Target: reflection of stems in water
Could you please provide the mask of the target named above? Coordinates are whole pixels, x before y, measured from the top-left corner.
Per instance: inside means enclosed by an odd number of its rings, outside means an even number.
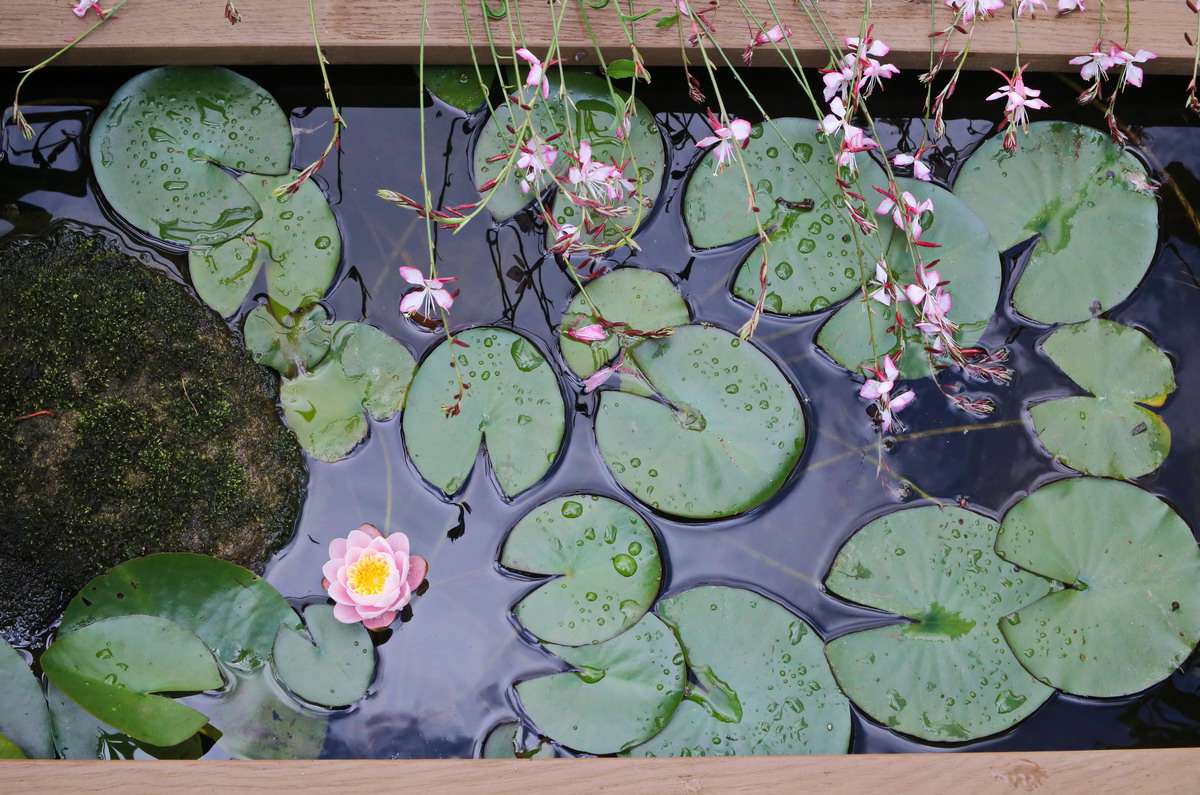
[[[1020,419],[1015,419],[979,424],[960,425],[927,430],[918,432],[902,434],[891,437],[892,441],[897,444],[903,442],[956,433],[965,433],[973,431],[991,430],[1024,425],[1024,421]],[[828,437],[840,441],[849,448],[846,452],[837,454],[823,460],[809,464],[805,469],[809,471],[833,464],[848,458],[868,455],[877,443],[859,447],[853,447],[837,437],[827,433]]]
[[[736,539],[728,537],[724,534],[717,534],[719,540],[731,546],[772,567],[784,572],[793,578],[812,586],[820,588],[822,583],[808,575],[783,563],[779,560],[759,550]]]
[[[383,437],[382,442],[384,457],[384,464],[386,484],[386,502],[384,524],[384,535],[390,535],[391,531],[391,520],[393,509],[393,481],[391,451],[389,448],[388,441],[390,434],[382,434]]]

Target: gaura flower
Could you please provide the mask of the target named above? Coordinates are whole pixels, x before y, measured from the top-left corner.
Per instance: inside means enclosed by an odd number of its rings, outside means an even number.
[[[864,368],[867,373],[875,378],[868,378],[860,389],[859,393],[860,397],[872,400],[888,395],[891,391],[900,373],[890,355],[884,355],[880,369]]]
[[[830,102],[835,96],[840,96],[844,101],[848,96],[849,87],[853,83],[854,71],[854,57],[851,53],[843,56],[843,62],[840,68],[835,69],[821,70],[825,87],[823,95],[826,102]]]
[[[1002,8],[1004,4],[1003,0],[946,0],[946,5],[957,11],[961,10],[964,21],[969,22],[977,16],[986,18],[992,16],[993,12]]]
[[[714,131],[715,135],[705,137],[696,142],[695,146],[703,148],[714,144],[718,144],[712,151],[716,158],[718,172],[731,159],[735,144],[745,149],[752,131],[752,126],[748,121],[735,118],[729,121],[727,125],[721,125],[711,111],[708,111],[710,125]]]
[[[1126,84],[1132,85],[1141,88],[1143,81],[1143,69],[1136,65],[1157,58],[1156,54],[1144,49],[1140,49],[1135,53],[1129,53],[1119,46],[1115,46],[1112,51],[1113,62],[1125,64],[1119,83],[1118,90]]]
[[[1086,10],[1082,0],[1058,0],[1057,6],[1057,10],[1060,15],[1077,10],[1082,11]]]
[[[607,340],[608,334],[601,325],[597,323],[593,323],[577,328],[573,325],[566,330],[567,336],[575,340],[587,343]]]
[[[936,270],[931,270],[922,265],[918,265],[915,272],[917,282],[905,287],[905,292],[908,299],[914,306],[920,306],[925,299],[933,295],[939,288],[945,284]]]
[[[1028,109],[1043,109],[1050,106],[1047,102],[1039,98],[1041,91],[1029,88],[1023,83],[1023,72],[1026,66],[1020,66],[1011,77],[998,70],[992,69],[1006,81],[1006,85],[988,96],[986,100],[1006,99],[1006,107],[1000,129],[1010,127],[1004,141],[1004,148],[1010,152],[1016,150],[1016,142],[1015,131],[1018,126],[1024,130],[1028,129]]]
[[[457,281],[457,278],[449,277],[426,279],[419,269],[403,265],[399,270],[401,276],[409,283],[422,286],[423,289],[409,292],[400,301],[400,311],[407,315],[419,310],[424,315],[431,318],[435,316],[434,305],[448,311],[457,296],[444,288],[445,283]]]
[[[521,155],[516,162],[517,167],[525,171],[519,181],[520,188],[524,194],[541,183],[541,174],[553,168],[559,153],[551,144],[539,144],[532,148],[524,144],[520,148]]]
[[[875,267],[875,277],[868,283],[868,287],[877,287],[868,297],[890,307],[893,301],[905,301],[905,296],[898,286],[893,282],[885,260],[879,260]]]
[[[930,181],[932,175],[930,166],[921,159],[932,146],[930,145],[922,145],[917,149],[915,153],[904,153],[894,156],[892,160],[893,165],[900,166],[907,166],[911,165],[913,169],[913,177],[923,181]]]
[[[106,17],[106,12],[99,6],[99,0],[79,0],[78,4],[72,9],[73,13],[78,17],[82,19],[86,14],[88,10],[94,8],[101,18]]]
[[[876,213],[882,215],[890,213],[896,226],[906,231],[911,240],[918,241],[924,231],[920,222],[921,214],[934,210],[932,199],[928,199],[918,202],[913,194],[906,191],[902,192],[899,202],[891,193],[878,188],[875,188],[886,197],[876,209]]]
[[[1069,64],[1081,66],[1080,74],[1084,80],[1092,81],[1106,74],[1107,70],[1118,62],[1111,54],[1104,52],[1101,48],[1102,41],[1096,45],[1091,53],[1071,59]]]
[[[761,30],[755,34],[751,42],[746,48],[743,53],[743,59],[747,66],[752,64],[753,53],[755,48],[771,43],[777,43],[791,36],[790,28],[786,25],[776,25],[768,30]]]
[[[375,526],[364,524],[344,538],[333,539],[329,547],[330,560],[323,566],[323,585],[335,603],[333,616],[342,623],[362,622],[367,629],[383,629],[393,622],[402,608],[407,605],[427,573],[427,562],[421,557],[409,554],[409,541],[405,533],[394,533],[384,538]]]
[[[877,419],[880,423],[882,432],[886,432],[894,425],[900,424],[895,415],[909,404],[916,395],[913,391],[909,390],[882,400],[877,401],[880,408]]]
[[[548,78],[546,74],[548,68],[562,61],[564,59],[557,59],[547,62],[541,62],[529,49],[521,48],[515,51],[518,56],[530,64],[530,70],[525,83],[531,86],[540,86],[543,99],[547,99],[550,91]]]
[[[1035,7],[1039,7],[1044,11],[1048,13],[1049,10],[1045,0],[1018,0],[1015,12],[1018,18],[1022,16],[1027,10],[1031,17],[1035,17],[1034,12]]]

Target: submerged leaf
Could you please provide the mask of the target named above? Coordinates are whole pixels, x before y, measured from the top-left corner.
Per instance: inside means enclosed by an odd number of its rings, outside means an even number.
[[[839,689],[825,659],[821,640],[804,620],[771,599],[743,589],[705,585],[665,599],[659,605],[660,616],[678,634],[691,675],[696,681],[665,729],[649,741],[630,750],[630,756],[706,756],[786,754],[838,754],[848,752],[850,737],[850,705]]]
[[[163,553],[135,559],[116,567],[89,583],[69,604],[63,616],[60,631],[65,634],[108,617],[144,614],[170,619],[199,636],[222,662],[236,669],[253,670],[263,666],[269,659],[278,628],[283,624],[299,631],[302,627],[288,603],[269,583],[246,569],[212,557],[182,553]]]
[[[897,511],[874,520],[856,532],[839,553],[824,583],[833,593],[860,604],[892,612],[909,621],[841,636],[828,644],[825,651],[840,685],[855,703],[874,720],[901,732],[933,742],[961,742],[997,733],[1028,717],[1053,691],[1028,674],[1000,636],[1000,617],[1050,592],[1052,583],[1035,574],[1015,571],[993,552],[997,527],[983,516],[958,508],[927,506]]]
[[[1005,638],[1020,661],[1036,678],[1071,694],[1110,698],[1138,692],[1165,678],[1190,655],[1200,638],[1200,549],[1186,523],[1166,502],[1131,484],[1102,479],[1074,478],[1046,485],[1019,502],[1005,517],[995,546],[999,554],[1020,567],[1064,582],[1068,587],[1020,609],[999,623]]]
[[[664,400],[613,391],[603,392],[595,428],[600,453],[619,482],[641,501],[670,515],[700,518],[727,516],[758,506],[780,489],[799,458],[805,441],[805,421],[795,390],[775,364],[752,344],[716,327],[687,325],[662,340],[647,340],[630,351],[630,359]]]
[[[413,380],[402,422],[407,451],[422,477],[448,495],[458,493],[472,469],[481,445],[485,445],[492,469],[505,495],[512,497],[533,485],[548,471],[556,459],[565,431],[565,408],[556,374],[541,352],[529,339],[504,329],[481,327],[457,333],[454,338],[467,347],[443,342],[430,353]],[[457,355],[458,369],[469,386],[458,399],[459,383],[449,355]],[[457,404],[460,410],[456,414],[443,409]]]
[[[711,168],[716,156],[710,152],[705,156],[689,181],[684,201],[684,215],[693,244],[699,248],[711,248],[746,239],[759,233],[750,205],[759,206],[763,228],[768,232],[766,275],[766,310],[773,313],[794,315],[819,311],[849,296],[861,282],[853,228],[836,181],[838,174],[830,144],[813,119],[783,118],[755,126],[743,156],[754,195],[752,202],[747,195],[747,178],[736,160],[718,172]],[[751,304],[759,300],[763,243],[750,250],[735,279],[733,293]],[[868,155],[858,155],[860,194],[874,196],[871,185],[886,186],[886,178]]]
[[[934,210],[922,223],[926,231],[922,239],[940,244],[937,249],[924,249],[926,262],[937,261],[933,268],[948,283],[944,289],[952,295],[953,305],[950,317],[959,327],[955,337],[961,347],[975,346],[996,310],[1002,282],[1001,262],[987,227],[966,204],[949,192],[933,184],[906,178],[897,178],[899,189],[913,194],[917,201],[933,200]],[[932,374],[923,333],[914,326],[918,315],[909,302],[894,302],[890,307],[862,295],[862,290],[825,322],[816,341],[837,362],[856,374],[867,366],[875,366],[882,356],[892,354],[906,379]],[[890,215],[877,216],[882,240],[886,241],[884,256],[900,287],[916,282],[916,264],[904,232],[896,227]],[[896,336],[884,330],[894,324],[897,311],[906,322],[904,357],[898,355]],[[874,278],[874,262],[864,262],[866,279]],[[854,278],[861,284],[864,280],[856,263]]]
[[[234,671],[234,678],[226,690],[200,704],[209,715],[211,724],[222,733],[217,745],[233,759],[317,759],[320,755],[326,739],[328,720],[327,715],[303,706],[284,693],[268,664],[250,672]]]
[[[309,605],[303,612],[308,634],[300,633],[281,625],[274,645],[272,663],[278,676],[291,692],[308,702],[332,708],[353,704],[364,695],[374,674],[375,666],[374,648],[368,632],[361,623],[342,623],[333,616],[333,607],[326,605]]]
[[[101,191],[115,210],[129,223],[153,237],[183,245],[215,245],[241,234],[263,214],[253,196],[226,169],[272,176],[284,175],[288,170],[292,144],[290,124],[277,102],[257,84],[227,69],[203,66],[172,66],[142,72],[119,88],[96,121],[90,140],[90,156]]]
[[[1171,448],[1171,430],[1158,415],[1136,404],[1108,398],[1068,397],[1031,406],[1030,413],[1039,441],[1054,457],[1073,469],[1089,475],[1119,478],[1136,478],[1160,468]]]
[[[46,699],[40,684],[23,658],[4,640],[0,638],[0,679],[4,684],[0,691],[0,735],[19,748],[23,757],[46,759],[54,758],[54,748]],[[22,758],[18,757],[5,757],[0,752],[0,758]]]
[[[91,714],[132,737],[155,745],[168,746],[183,742],[208,722],[208,717],[191,708],[154,693],[210,690],[223,687],[224,681],[209,648],[197,636],[169,619],[145,615],[128,615],[104,619],[58,637],[40,659],[40,665],[54,684]]]
[[[619,636],[600,644],[578,647],[547,645],[547,649],[574,667],[578,671],[553,674],[517,684],[516,691],[525,712],[542,733],[577,751],[599,754],[617,753],[645,741],[663,728],[680,702],[685,683],[682,653],[673,632],[655,616],[647,615],[636,625]]]
[[[1158,207],[1156,198],[1139,190],[1138,183],[1147,177],[1143,165],[1101,131],[1065,122],[1032,122],[1017,154],[1002,151],[1002,135],[986,140],[965,163],[954,184],[955,194],[980,214],[1002,252],[1035,236],[1040,236],[1012,297],[1016,310],[1027,318],[1044,323],[1069,323],[1088,319],[1119,304],[1134,290],[1150,265],[1157,247]]]
[[[527,750],[522,750],[518,745],[518,736],[522,726],[517,723],[509,722],[498,725],[487,735],[480,752],[481,758],[490,759],[509,759],[520,758],[527,759],[554,758],[556,754],[552,746],[538,742],[536,746]]]
[[[286,378],[293,378],[299,373],[313,370],[330,352],[335,335],[348,323],[344,322],[330,323],[325,308],[315,303],[296,318],[286,317],[282,323],[272,315],[266,305],[259,305],[247,314],[243,327],[244,342],[256,362],[274,369]]]
[[[214,246],[193,246],[189,252],[189,270],[192,282],[202,300],[223,316],[232,315],[241,307],[261,268],[265,267],[268,294],[272,311],[279,318],[321,300],[334,279],[341,256],[341,236],[328,201],[315,182],[308,180],[293,194],[273,197],[272,193],[279,186],[296,178],[299,172],[293,171],[283,177],[267,177],[246,173],[238,179],[261,208],[263,215],[243,235]]]
[[[643,617],[658,592],[663,570],[654,533],[635,511],[611,499],[589,495],[572,495],[547,502],[527,514],[510,532],[501,551],[500,563],[508,569],[529,574],[558,575],[525,596],[512,610],[523,626],[540,640],[565,645],[579,645],[605,641],[627,630]]]

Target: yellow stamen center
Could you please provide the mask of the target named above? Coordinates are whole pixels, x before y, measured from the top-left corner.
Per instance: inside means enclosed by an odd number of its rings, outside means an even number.
[[[372,596],[380,594],[383,590],[387,579],[393,570],[393,563],[388,557],[378,553],[366,555],[350,566],[347,572],[347,579],[350,589],[361,595]]]

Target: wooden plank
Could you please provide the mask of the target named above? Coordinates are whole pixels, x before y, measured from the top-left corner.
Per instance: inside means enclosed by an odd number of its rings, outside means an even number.
[[[223,18],[221,1],[165,2],[131,0],[119,14],[64,58],[62,63],[155,65],[191,63],[251,64],[312,63],[314,59],[306,0],[236,0],[245,21],[233,27]],[[334,63],[410,63],[418,59],[423,2],[428,9],[426,60],[434,64],[469,61],[468,29],[459,0],[315,0],[322,43]],[[1088,52],[1102,34],[1127,44],[1130,49],[1149,48],[1160,56],[1146,70],[1179,73],[1191,71],[1193,48],[1184,41],[1183,31],[1195,29],[1195,17],[1181,0],[1129,0],[1132,18],[1128,42],[1125,36],[1125,3],[1110,0],[1105,9],[1097,0],[1084,12],[1020,20],[1021,60],[1036,69],[1070,71],[1069,57]],[[67,0],[4,0],[4,21],[0,28],[0,65],[31,65],[86,29],[96,15],[81,22],[71,12]],[[510,7],[510,18],[490,23],[497,38],[507,43],[509,25],[519,14],[528,47],[539,53],[548,51],[552,29],[550,15],[554,9],[566,8],[560,34],[563,52],[577,54],[580,64],[596,64],[597,57],[579,13],[582,3],[536,0],[485,0],[492,8]],[[871,5],[875,34],[893,46],[892,60],[903,68],[928,68],[930,55],[930,4],[887,0]],[[825,66],[829,56],[803,9],[819,9],[835,36],[859,35],[863,2],[796,3],[792,0],[774,0],[781,18],[793,31],[791,42],[806,65]],[[971,45],[970,67],[1012,69],[1014,36],[1007,8],[996,18],[977,24]],[[651,18],[637,24],[637,41],[648,64],[677,64],[681,59],[678,29],[655,27]],[[750,36],[737,0],[727,0],[713,13],[718,41],[735,64]],[[587,12],[607,60],[628,55],[614,0],[606,8]],[[471,34],[477,56],[489,57],[480,0],[463,0],[469,8]],[[768,0],[746,0],[746,5],[767,28],[773,23]],[[631,0],[635,10],[673,7],[671,0]],[[940,0],[932,0],[940,28],[950,23],[950,12]],[[755,54],[755,65],[777,64],[780,60],[767,47]],[[708,0],[693,0],[701,8]]]
[[[1008,794],[1033,791],[1064,793],[1191,792],[1200,778],[1200,751],[1188,749],[1020,753],[998,753],[658,759],[512,760],[346,760],[275,762],[124,762],[22,761],[0,762],[0,788],[7,792],[46,791],[274,791],[299,788],[344,791],[482,792],[491,795],[527,795],[530,791],[670,793],[729,792],[956,792]]]

